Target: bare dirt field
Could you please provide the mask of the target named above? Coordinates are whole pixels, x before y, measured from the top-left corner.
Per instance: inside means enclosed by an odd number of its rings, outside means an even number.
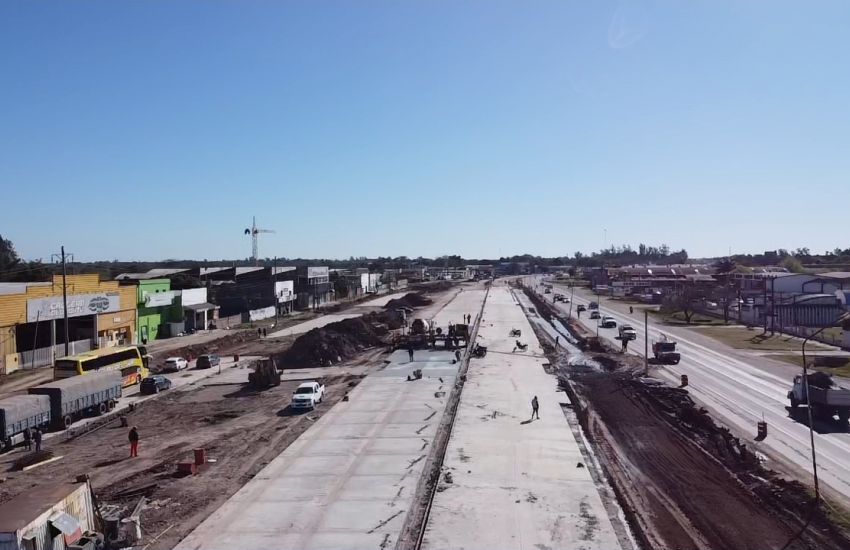
[[[88,473],[103,510],[130,510],[144,495],[149,501],[141,514],[141,524],[147,540],[169,529],[150,549],[170,548],[304,431],[360,380],[360,376],[336,376],[325,381],[327,390],[325,401],[314,411],[294,414],[288,407],[291,395],[298,382],[284,382],[278,387],[260,392],[245,389],[240,385],[205,386],[187,391],[176,391],[146,403],[128,415],[129,424],[137,426],[141,437],[139,458],[128,458],[128,430],[117,421],[81,437],[64,442],[50,444],[49,450],[62,459],[26,472],[8,472],[6,482],[0,485],[0,500],[5,500],[35,485],[62,480],[72,480],[79,474]],[[216,461],[207,465],[195,476],[177,474],[177,463],[192,460],[195,448],[204,449],[208,458]],[[18,452],[3,457],[0,467],[8,469]]]

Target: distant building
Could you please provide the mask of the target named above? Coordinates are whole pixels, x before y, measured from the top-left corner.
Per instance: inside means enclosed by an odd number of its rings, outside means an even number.
[[[333,289],[331,288],[329,276],[329,268],[325,266],[298,266],[296,273],[295,285],[296,301],[296,307],[300,309],[313,309],[317,308],[331,300],[333,295]]]

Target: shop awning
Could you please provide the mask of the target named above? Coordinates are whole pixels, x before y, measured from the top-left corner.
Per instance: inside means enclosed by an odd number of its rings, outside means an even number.
[[[79,540],[82,536],[82,531],[79,521],[75,518],[64,512],[58,512],[49,518],[52,528],[59,532],[63,535],[65,544],[69,545]]]
[[[185,310],[200,311],[214,309],[218,306],[211,303],[206,302],[204,303],[185,305],[183,306]]]

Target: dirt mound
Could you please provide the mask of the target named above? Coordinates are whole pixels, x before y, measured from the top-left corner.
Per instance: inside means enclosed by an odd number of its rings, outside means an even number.
[[[425,306],[433,303],[432,300],[417,292],[411,292],[400,298],[390,300],[385,306],[386,309],[395,309],[401,307],[407,307],[412,308]]]
[[[332,323],[320,328],[314,329],[298,337],[289,349],[274,357],[282,368],[305,368],[326,366],[350,359],[365,349],[386,344],[389,331],[400,327],[402,322],[401,316],[394,312],[384,312],[379,314],[369,314]]]

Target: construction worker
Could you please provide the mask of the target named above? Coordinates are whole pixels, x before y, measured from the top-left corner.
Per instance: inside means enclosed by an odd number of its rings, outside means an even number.
[[[137,457],[138,455],[139,434],[137,429],[134,425],[130,430],[128,435],[128,439],[130,443],[130,457]]]
[[[556,335],[555,343],[556,345],[556,349],[559,345],[559,335]]]
[[[626,353],[627,351],[629,339],[624,337],[622,340],[622,353]]]
[[[409,343],[408,347],[409,361],[412,362],[413,362],[414,358],[414,352],[413,345]]]
[[[40,453],[42,446],[42,433],[40,428],[36,427],[33,436],[33,440],[35,444],[35,451]]]
[[[630,314],[633,314],[633,306],[629,306],[631,307],[629,308]]]
[[[27,451],[31,451],[32,449],[32,428],[27,428],[24,432],[24,439]]]
[[[536,415],[537,419],[540,419],[539,414],[539,405],[537,396],[535,395],[532,400],[531,405],[532,403],[532,414],[531,419],[533,420]]]

